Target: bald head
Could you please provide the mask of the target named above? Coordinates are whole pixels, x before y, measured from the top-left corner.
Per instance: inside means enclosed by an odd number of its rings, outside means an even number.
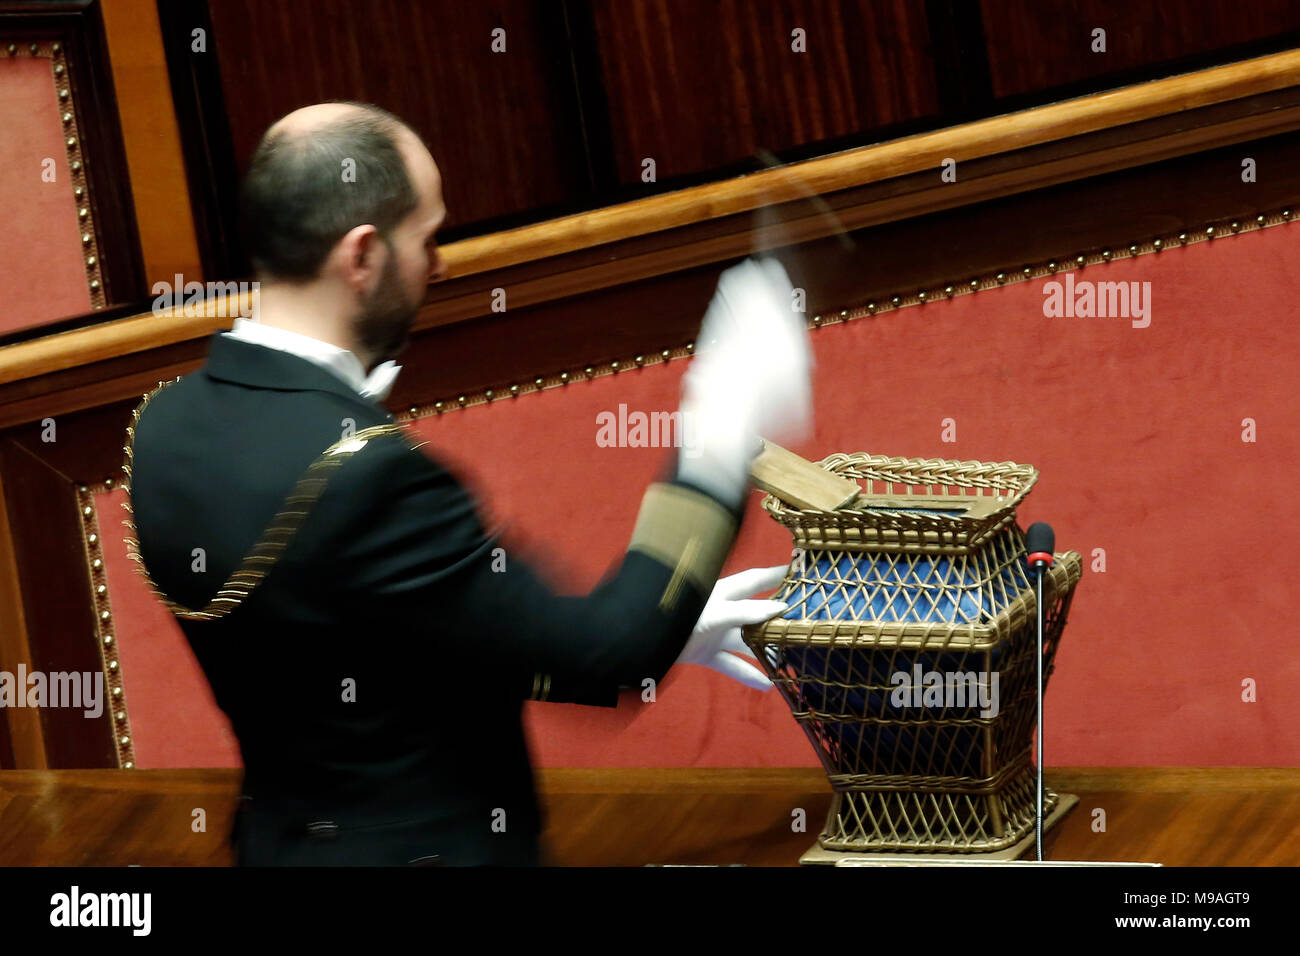
[[[404,349],[429,284],[446,274],[435,236],[446,215],[439,172],[427,148],[410,127],[380,108],[352,103],[326,103],[295,110],[272,125],[257,146],[243,184],[242,199],[248,245],[260,285],[259,321],[344,347],[358,356],[367,367]]]
[[[352,103],[324,103],[298,109],[275,122],[264,135],[250,161],[241,196],[248,247],[259,277],[302,282],[316,278],[335,243],[355,227],[370,224],[385,238],[424,201],[439,205],[441,188],[436,165],[417,135],[404,123],[378,107]]]
[[[275,122],[267,131],[266,136],[277,135],[282,133],[290,135],[307,133],[351,119],[356,120],[372,117],[389,123],[392,127],[406,129],[405,124],[387,112],[373,106],[347,102],[332,102],[310,105],[293,111]]]

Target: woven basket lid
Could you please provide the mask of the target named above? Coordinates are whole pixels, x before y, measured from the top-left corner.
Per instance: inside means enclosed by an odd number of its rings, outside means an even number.
[[[923,553],[960,554],[980,546],[992,533],[1014,522],[1015,510],[1037,481],[1038,471],[1031,466],[1014,463],[890,457],[862,452],[830,455],[816,464],[828,471],[857,482],[864,492],[851,504],[831,512],[796,508],[769,493],[761,504],[774,520],[791,530],[796,547],[825,548],[858,551],[911,551]]]

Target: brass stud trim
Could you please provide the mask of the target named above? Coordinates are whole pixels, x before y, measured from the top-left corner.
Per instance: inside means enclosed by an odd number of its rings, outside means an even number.
[[[87,485],[79,485],[77,491],[78,506],[83,517],[82,542],[85,557],[93,611],[96,643],[98,650],[100,666],[105,678],[105,684],[116,703],[114,749],[118,767],[128,769],[134,768],[134,756],[126,701],[117,644],[108,623],[111,619],[111,608],[106,576],[101,555],[101,545],[95,494]]]

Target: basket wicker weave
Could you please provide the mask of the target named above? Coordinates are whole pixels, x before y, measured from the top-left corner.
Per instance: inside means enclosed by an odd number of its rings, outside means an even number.
[[[786,616],[745,629],[745,640],[774,681],[819,755],[835,792],[830,815],[818,842],[823,850],[905,853],[988,853],[1005,850],[1033,833],[1035,787],[1031,748],[1035,716],[1035,595],[1025,563],[1024,535],[1014,511],[1038,478],[1035,469],[1023,465],[837,454],[823,460],[820,467],[863,482],[864,494],[849,506],[831,513],[794,509],[769,494],[762,506],[793,535],[797,553],[775,598],[792,605]],[[1077,552],[1060,553],[1045,580],[1044,674],[1049,676],[1081,565]],[[937,674],[946,690],[909,691]],[[1045,791],[1046,813],[1056,806],[1057,794]]]
[[[822,468],[860,483],[865,489],[857,507],[825,512],[793,509],[772,494],[763,499],[763,506],[776,521],[791,530],[796,547],[853,550],[900,550],[930,553],[957,553],[976,546],[989,535],[1013,521],[1015,508],[1038,480],[1035,468],[1010,462],[993,463],[888,457],[859,454],[834,454],[818,463]]]

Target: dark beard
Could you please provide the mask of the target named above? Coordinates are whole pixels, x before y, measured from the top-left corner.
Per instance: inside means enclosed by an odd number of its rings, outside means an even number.
[[[380,282],[372,295],[363,303],[361,312],[354,322],[357,338],[376,365],[399,354],[408,342],[411,328],[421,303],[406,300],[397,272],[395,257],[391,246]]]

